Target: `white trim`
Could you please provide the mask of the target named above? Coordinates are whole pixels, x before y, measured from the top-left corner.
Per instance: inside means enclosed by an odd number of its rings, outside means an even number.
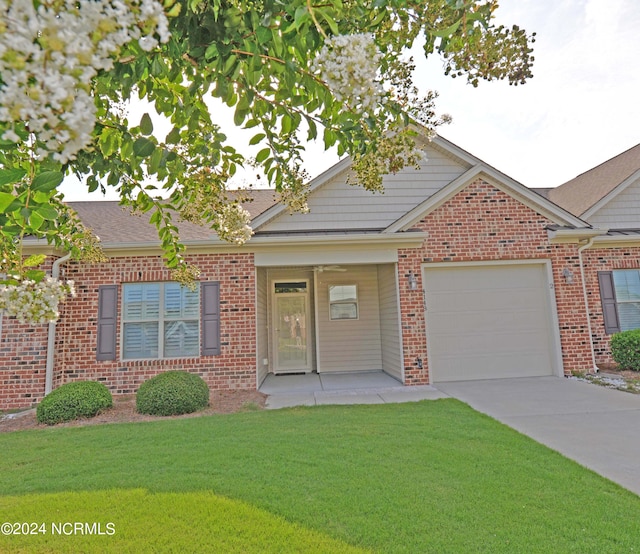
[[[272,298],[272,306],[271,321],[272,327],[270,339],[273,347],[273,372],[275,375],[282,374],[303,372],[308,373],[312,372],[314,364],[312,357],[314,352],[309,340],[310,336],[309,332],[311,322],[309,285],[311,281],[307,278],[296,278],[295,276],[290,278],[284,277],[276,278],[270,281],[269,285],[270,289],[269,293]],[[307,342],[306,345],[306,363],[305,367],[297,368],[280,368],[279,359],[279,354],[277,342],[278,326],[277,322],[278,316],[277,297],[303,297],[305,304],[305,330]],[[305,292],[285,293],[275,293],[275,285],[280,282],[302,282],[306,283]]]
[[[640,179],[640,168],[620,183],[613,189],[580,215],[584,219],[588,219],[612,200],[616,196],[622,192],[632,184],[636,182]]]
[[[601,235],[605,235],[608,231],[608,229],[602,228],[581,228],[577,229],[562,229],[552,230],[550,229],[547,231],[549,240],[552,244],[571,243],[578,243]]]
[[[311,266],[324,265],[340,265],[394,263],[398,261],[398,249],[361,249],[357,251],[347,250],[338,250],[328,247],[324,249],[312,249],[305,251],[296,250],[288,251],[255,253],[254,258],[255,267]]]
[[[404,352],[404,342],[402,326],[402,315],[399,280],[398,269],[398,263],[394,263],[394,273],[396,294],[397,310],[398,340],[399,340],[400,372],[402,384],[405,384],[405,375]],[[426,342],[426,335],[425,340]]]
[[[426,293],[425,285],[426,283],[425,272],[430,269],[447,268],[454,268],[500,266],[529,265],[545,265],[548,288],[546,293],[550,318],[550,345],[553,350],[551,353],[552,373],[561,378],[564,374],[564,367],[562,358],[561,341],[554,280],[551,259],[522,259],[520,260],[496,260],[488,261],[452,262],[426,263],[421,264],[423,283],[423,289]],[[424,318],[426,330],[425,337],[427,344],[427,357],[430,373],[433,371],[433,362],[428,342],[427,310],[425,310]]]

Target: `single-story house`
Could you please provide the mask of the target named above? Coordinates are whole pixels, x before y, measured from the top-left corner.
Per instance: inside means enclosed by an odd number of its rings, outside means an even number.
[[[7,316],[0,324],[0,410],[34,405],[53,388],[72,380],[100,380],[116,394],[132,394],[147,378],[173,368],[199,373],[213,389],[258,388],[269,373],[384,371],[407,386],[449,381],[566,374],[610,363],[609,338],[617,330],[640,327],[640,144],[556,189],[531,190],[443,138],[421,142],[427,156],[421,166],[385,177],[385,194],[374,194],[347,184],[351,161],[345,158],[311,182],[308,214],[290,214],[267,190],[254,190],[249,209],[255,234],[243,247],[221,242],[211,230],[187,223],[179,224],[190,262],[201,267],[200,283],[194,292],[173,282],[163,263],[155,228],[111,202],[80,202],[72,204],[86,225],[99,235],[109,262],[92,264],[71,262],[64,252],[49,251],[49,270],[76,283],[77,297],[64,303],[56,325],[25,325]]]

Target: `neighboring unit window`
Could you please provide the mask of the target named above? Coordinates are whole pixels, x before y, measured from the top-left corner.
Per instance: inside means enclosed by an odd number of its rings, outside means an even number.
[[[123,310],[122,359],[168,358],[195,356],[199,355],[200,329],[200,297],[199,288],[194,291],[177,283],[132,283],[123,285]]]
[[[636,270],[618,270],[612,272],[620,327],[621,331],[640,328],[640,271]]]
[[[634,329],[640,329],[640,270],[615,270],[598,272],[598,277],[605,329],[607,334]]]
[[[358,310],[357,289],[357,285],[331,285],[329,288],[330,320],[353,320],[358,319]]]

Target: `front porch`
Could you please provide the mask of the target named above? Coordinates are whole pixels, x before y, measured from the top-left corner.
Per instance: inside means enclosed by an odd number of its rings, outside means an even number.
[[[295,375],[279,375],[269,374],[258,390],[269,396],[265,407],[272,409],[299,406],[307,406],[333,404],[374,404],[404,402],[447,397],[429,385],[407,387],[393,377],[382,371],[360,371],[356,372],[324,373],[311,373]]]

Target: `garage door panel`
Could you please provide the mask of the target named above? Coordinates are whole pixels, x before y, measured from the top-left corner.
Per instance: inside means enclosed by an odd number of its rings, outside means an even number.
[[[437,329],[451,329],[454,334],[458,336],[457,328],[475,327],[474,334],[485,334],[489,336],[493,335],[497,332],[508,332],[513,329],[513,325],[518,325],[519,330],[531,332],[546,330],[546,320],[539,312],[532,310],[504,311],[488,313],[484,311],[439,313]],[[438,336],[439,332],[428,330],[431,336]]]
[[[499,265],[425,268],[424,275],[425,295],[427,310],[427,344],[431,376],[434,381],[549,375],[553,373],[554,354],[553,321],[545,264]]]
[[[541,368],[545,368],[546,356],[538,354],[530,353],[533,368],[538,368],[537,370],[529,368],[529,363],[525,366],[514,365],[512,358],[509,356],[492,355],[476,356],[466,361],[465,368],[461,367],[458,359],[443,360],[441,370],[447,376],[446,380],[453,381],[490,379],[501,378],[513,378],[522,377],[525,370],[528,377],[543,376],[549,375]],[[487,376],[486,369],[487,365],[491,367],[491,376]]]
[[[467,359],[477,355],[492,354],[506,356],[530,355],[539,351],[535,345],[531,346],[531,332],[516,332],[510,331],[503,334],[504,343],[500,349],[496,349],[494,337],[488,333],[479,333],[471,336],[467,336],[462,339],[459,334],[453,335],[432,337],[431,349],[438,355],[455,357]]]

